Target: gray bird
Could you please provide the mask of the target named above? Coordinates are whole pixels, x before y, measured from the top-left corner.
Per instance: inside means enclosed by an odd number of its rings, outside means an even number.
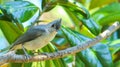
[[[35,26],[34,26],[29,29],[15,41],[10,48],[10,50],[24,49],[23,50],[26,56],[28,56],[27,51],[26,53],[25,49],[30,50],[34,50],[39,49],[45,46],[52,40],[53,40],[53,39],[55,36],[57,32],[60,28],[61,24],[61,19],[57,19],[59,20],[54,20],[54,21],[47,24],[43,24]]]

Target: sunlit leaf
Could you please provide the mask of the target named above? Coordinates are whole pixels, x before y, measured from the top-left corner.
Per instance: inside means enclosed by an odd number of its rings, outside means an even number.
[[[8,46],[9,44],[4,35],[1,29],[0,30],[0,42],[1,40],[0,44],[1,48],[0,46],[0,50]],[[1,55],[7,52],[8,51],[4,52],[0,52],[0,56]]]
[[[95,67],[99,65],[101,67],[101,65],[99,61],[90,49],[88,48],[88,49],[86,49],[87,50],[81,51],[80,53],[78,53],[79,56],[81,58],[84,64],[87,66],[88,65],[89,66]],[[66,28],[62,28],[62,29],[67,39],[71,45],[71,46],[76,46],[76,45],[79,45],[85,41],[83,39],[89,40],[89,38],[83,36],[81,39],[79,36],[82,36],[82,35],[80,35],[78,36],[78,35],[75,34],[75,33]],[[90,57],[88,57],[89,55]],[[85,59],[83,60],[83,59]],[[85,60],[85,61],[84,60]]]
[[[86,8],[78,3],[76,4],[68,3],[61,3],[59,4],[66,8],[70,10],[69,11],[73,12],[74,14],[75,12],[75,15],[79,14],[77,15],[81,14],[84,18],[89,18],[90,16],[89,12],[85,9]]]
[[[108,45],[103,44],[99,43],[98,44],[94,46],[90,49],[92,49],[92,52],[93,50],[95,54],[101,63],[103,67],[113,67],[112,57],[110,52],[109,49]]]
[[[109,45],[110,48],[109,48],[112,54],[114,54],[118,51],[120,50],[120,39],[119,39],[112,41]]]
[[[113,2],[116,2],[116,0],[91,0],[90,4],[89,9],[92,9],[98,7],[102,7],[104,5],[109,4]]]
[[[15,27],[17,26],[12,23],[7,21],[0,20],[0,27],[2,31],[4,34],[4,35],[10,44],[14,42],[16,38],[22,34],[23,32],[17,27]]]
[[[85,65],[81,60],[78,55],[74,56],[76,57],[75,60],[76,60],[75,65],[75,67],[85,67]]]
[[[21,1],[28,1],[32,3],[40,9],[41,12],[42,7],[41,9],[42,1],[45,1],[43,0],[19,0]],[[14,0],[17,1],[18,1],[18,0]]]
[[[88,37],[93,38],[96,36],[90,32],[88,28],[84,25],[82,25],[80,32],[82,34]]]
[[[93,19],[97,22],[102,25],[104,25],[112,23],[116,21],[120,21],[119,17],[120,19],[120,3],[113,3],[111,4],[106,6],[100,9],[94,13],[92,15]]]
[[[11,62],[10,67],[17,67],[15,66],[19,67],[22,67],[22,63],[12,63]]]
[[[57,5],[57,0],[41,0],[41,11],[44,12],[50,11],[52,9]]]
[[[37,7],[33,4],[29,2],[25,1],[12,1],[14,2],[9,2],[4,4],[1,6],[0,7],[0,8],[5,16],[12,20],[12,21],[17,22],[24,22],[30,19],[39,9],[38,7]]]
[[[81,19],[82,23],[95,35],[98,35],[101,31],[101,27],[91,18],[87,19]]]
[[[45,61],[45,66],[48,67],[48,66],[52,67],[56,66],[55,67],[57,66],[58,67],[66,67],[66,65],[63,59],[61,57],[60,59],[50,60]],[[54,52],[58,50],[56,49],[55,46],[52,45],[54,44],[48,44],[47,46],[39,50],[42,52]],[[50,65],[50,63],[51,63],[51,64]],[[43,65],[44,65],[44,64],[43,63]]]
[[[92,67],[98,67],[107,66],[111,66],[112,67],[112,58],[109,50],[107,46],[107,45],[100,44],[96,44],[96,45],[90,48],[86,48],[88,49],[82,51],[78,53],[77,54],[78,57],[77,58],[79,57],[86,66],[89,67],[89,66]],[[84,41],[91,39],[87,37],[78,33],[79,32],[76,32],[64,27],[62,27],[62,30],[67,39],[71,46],[82,45],[80,44],[86,42]]]

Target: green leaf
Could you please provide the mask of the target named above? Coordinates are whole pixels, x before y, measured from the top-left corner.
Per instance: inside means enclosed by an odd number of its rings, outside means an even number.
[[[2,30],[0,28],[0,42],[1,40],[0,44],[1,48],[0,46],[0,50],[8,46],[9,44],[4,35],[3,34]],[[4,52],[0,52],[0,55],[2,55],[2,54],[7,52],[8,51]]]
[[[101,31],[101,27],[91,18],[87,19],[81,19],[82,23],[95,35],[98,35]]]
[[[78,53],[77,52],[77,56],[78,56],[81,61],[82,59],[82,61],[86,66],[87,67],[107,67],[105,66],[109,67],[112,67],[113,62],[112,64],[112,58],[109,50],[107,45],[101,44],[96,44],[96,45],[90,48],[86,48],[88,49],[82,51]],[[64,27],[62,27],[62,30],[67,39],[71,46],[82,45],[80,44],[86,42],[84,41],[91,39],[87,37],[78,33],[79,32],[76,32]],[[76,63],[78,61],[77,59]]]
[[[10,22],[6,21],[0,20],[0,27],[2,31],[4,34],[4,35],[10,44],[14,42],[16,38],[22,34],[23,32],[14,24]]]
[[[75,67],[85,67],[85,65],[81,60],[77,54],[75,60],[76,60],[75,65]]]
[[[77,1],[76,4],[68,3],[64,4],[66,3],[63,4],[63,3],[59,5],[62,5],[64,9],[68,14],[69,15],[71,20],[75,23],[75,29],[78,31],[81,29],[79,28],[81,23],[80,22],[81,19],[84,18],[86,19],[90,18],[90,15],[87,9],[79,3]],[[79,19],[78,20],[78,18],[79,18]]]
[[[85,9],[85,7],[81,5],[81,4],[77,2],[77,4],[67,3],[69,2],[65,3],[67,2],[62,3],[64,2],[60,3],[60,5],[66,8],[70,11],[74,13],[76,15],[81,15],[85,18],[89,18],[90,16],[89,12]]]
[[[44,0],[14,0],[17,1],[28,1],[32,3],[37,6],[40,10],[41,12],[42,7],[41,9],[42,5],[42,1]]]
[[[86,16],[83,17],[87,19],[90,18],[90,14],[88,10],[86,9],[87,8],[80,3],[78,2],[74,3],[80,8],[81,8],[86,15]],[[76,15],[77,15],[77,14],[76,13]]]
[[[97,66],[100,66],[101,67],[101,65],[99,61],[93,53],[89,48],[78,53],[79,56],[80,58],[83,61],[84,64],[89,67],[97,67]],[[77,35],[78,33],[77,34],[75,32],[73,32],[67,28],[62,27],[62,30],[64,34],[69,42],[71,46],[76,46],[76,45],[79,45],[84,42],[83,39],[85,39],[88,40],[89,38],[85,37],[86,36],[80,35],[81,34]],[[81,36],[82,36],[82,37]],[[81,37],[81,38],[80,38]],[[84,60],[83,59],[84,59]]]
[[[112,54],[112,55],[116,53],[116,52],[120,50],[120,39],[118,39],[113,41],[109,44],[109,48]]]
[[[75,15],[72,13],[74,12],[72,12],[68,9],[65,7],[63,7],[70,19],[71,20],[72,20],[75,25],[76,28],[79,29],[78,26],[79,28],[79,21],[80,23],[79,19],[77,19]]]
[[[0,0],[0,4],[7,3],[5,2],[15,1],[13,0]]]
[[[79,53],[76,54],[80,57],[78,58],[82,58],[81,59],[86,66],[87,67],[102,67],[102,65],[99,60],[94,53],[94,52],[89,49],[85,49],[87,50],[84,50]]]
[[[9,2],[4,4],[1,6],[0,7],[0,8],[4,15],[10,19],[15,22],[24,22],[28,20],[32,17],[34,17],[32,16],[36,14],[35,13],[40,9],[33,4],[29,2],[25,1],[12,1],[14,2]]]
[[[68,14],[70,17],[74,22],[76,26],[74,27],[79,27],[76,29],[79,29],[80,19],[84,25],[95,35],[97,35],[101,32],[101,28],[91,17],[90,19],[90,15],[88,11],[88,10],[85,9],[81,4],[77,2],[76,4],[68,3],[65,4],[65,3],[60,4],[62,3],[59,4],[62,5],[64,9]]]
[[[22,64],[24,63],[12,63],[11,62],[10,67],[22,67]]]
[[[67,66],[63,59],[61,57],[60,59],[50,60],[45,61],[45,65],[44,63],[42,63],[43,65],[41,66],[50,67],[67,67]],[[45,47],[39,50],[42,52],[53,52],[57,51],[57,49],[54,45],[53,47],[53,44],[49,43],[51,44],[49,44]]]
[[[90,32],[88,28],[84,25],[83,24],[80,30],[80,33],[88,37],[93,38],[96,36]]]
[[[92,49],[92,52],[93,50],[95,54],[101,63],[103,67],[113,67],[112,57],[110,51],[109,52],[109,47],[106,45],[99,43],[98,44],[94,46],[90,49]]]
[[[94,13],[92,15],[93,19],[98,23],[102,25],[108,24],[112,23],[116,21],[120,21],[119,17],[120,19],[120,3],[113,3],[111,4],[106,6],[100,9]]]
[[[109,4],[113,2],[116,2],[116,0],[91,0],[90,4],[89,9],[92,9],[98,7],[102,7],[104,5]]]
[[[10,21],[12,20],[7,17],[1,14],[0,15],[0,20]]]
[[[112,3],[110,4],[105,6],[94,13],[94,14],[97,13],[104,13],[109,14],[109,12],[113,13],[117,13],[120,12],[120,10],[119,12],[120,8],[118,7],[120,7],[120,3],[114,2],[116,3]]]
[[[98,22],[103,25],[112,23],[116,21],[120,21],[120,13],[113,13],[115,14],[111,14],[104,17]]]
[[[23,63],[23,67],[32,67],[32,62],[28,62],[30,63]]]
[[[41,0],[41,4],[40,2],[41,6],[40,5],[41,12],[47,12],[54,8],[57,4],[58,3],[57,0]]]

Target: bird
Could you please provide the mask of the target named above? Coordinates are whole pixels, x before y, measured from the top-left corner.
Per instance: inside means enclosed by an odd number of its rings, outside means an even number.
[[[50,41],[54,39],[55,35],[56,35],[58,30],[60,29],[61,25],[61,19],[56,19],[58,20],[55,20],[47,24],[42,24],[35,26],[34,26],[30,28],[22,35],[18,38],[16,40],[12,45],[10,48],[10,51],[14,50],[23,49],[24,53],[26,56],[27,58],[28,56],[28,54],[25,49],[30,50],[34,50],[42,48],[47,45]]]

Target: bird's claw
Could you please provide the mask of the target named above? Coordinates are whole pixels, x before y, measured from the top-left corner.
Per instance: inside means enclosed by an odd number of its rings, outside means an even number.
[[[25,53],[25,59],[28,63],[29,61],[31,57],[31,56],[27,54],[27,56]]]

